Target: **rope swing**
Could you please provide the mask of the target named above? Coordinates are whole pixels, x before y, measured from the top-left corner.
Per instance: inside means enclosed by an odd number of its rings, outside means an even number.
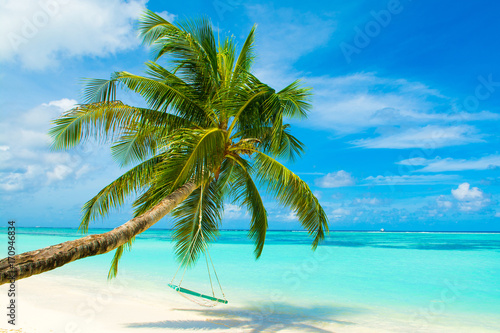
[[[188,253],[191,257],[193,250],[193,245],[197,238],[201,234],[203,244],[206,244],[203,232],[201,232],[202,226],[202,206],[200,203],[200,208],[198,225],[198,229],[190,245],[190,251],[186,252],[171,282],[168,286],[178,292],[182,296],[191,301],[201,306],[209,307],[213,307],[221,303],[226,305],[228,302],[223,291],[214,265],[207,246],[202,250],[204,254],[207,268],[208,275],[212,292],[212,296],[204,294],[181,287],[181,285],[187,270],[187,264],[185,267],[181,278],[178,284],[174,284],[174,281]],[[222,298],[216,297],[213,285],[212,276],[210,266],[211,266],[216,280],[222,294]],[[200,202],[202,202],[203,196],[203,187],[202,185]]]

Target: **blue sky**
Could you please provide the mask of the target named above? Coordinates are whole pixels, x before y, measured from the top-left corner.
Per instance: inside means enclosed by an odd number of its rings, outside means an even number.
[[[108,147],[92,144],[69,151],[52,151],[48,149],[50,121],[81,100],[81,77],[106,78],[114,71],[123,70],[141,74],[149,54],[136,37],[137,18],[146,7],[173,21],[206,15],[220,32],[234,35],[241,45],[252,25],[257,24],[255,73],[263,81],[278,89],[299,78],[314,89],[313,109],[307,121],[292,122],[294,131],[308,148],[304,158],[288,166],[308,183],[320,199],[334,230],[441,230],[500,231],[500,159],[498,130],[500,123],[500,46],[497,41],[500,27],[496,16],[500,6],[492,1],[461,2],[451,1],[301,1],[247,2],[236,0],[172,2],[133,0],[128,1],[66,0],[20,1],[0,0],[0,220],[16,219],[19,226],[78,226],[82,204],[123,171],[111,160]],[[266,197],[271,229],[297,229],[299,225],[295,216]],[[227,204],[223,228],[245,228],[249,217],[237,206]],[[126,205],[106,219],[95,223],[96,227],[118,226],[130,217],[131,207]],[[142,103],[137,96],[123,92],[123,100],[132,103]],[[170,227],[168,218],[157,227]]]

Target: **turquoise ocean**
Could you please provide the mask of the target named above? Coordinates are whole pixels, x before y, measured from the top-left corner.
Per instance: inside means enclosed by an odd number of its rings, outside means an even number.
[[[262,257],[256,261],[253,255],[253,244],[247,237],[247,231],[221,231],[218,241],[210,246],[210,253],[225,294],[231,305],[248,310],[249,319],[266,323],[259,331],[277,331],[280,326],[303,327],[305,331],[316,331],[302,323],[306,320],[317,322],[320,328],[322,322],[334,322],[349,325],[361,325],[387,331],[426,332],[439,327],[456,327],[456,332],[469,331],[461,328],[468,327],[500,332],[500,233],[331,232],[315,252],[311,250],[311,239],[306,232],[280,231],[269,231]],[[169,230],[149,230],[137,237],[130,252],[126,251],[120,263],[119,279],[123,279],[145,290],[169,291],[168,285],[178,267]],[[28,251],[82,237],[75,229],[49,228],[17,228],[17,253]],[[76,261],[47,274],[77,277],[105,281],[113,253]],[[206,264],[203,256],[195,267],[186,272],[182,286],[211,294]],[[187,302],[173,291],[171,297]],[[2,228],[3,244],[7,244],[5,232]],[[105,229],[95,229],[90,233],[102,233]]]

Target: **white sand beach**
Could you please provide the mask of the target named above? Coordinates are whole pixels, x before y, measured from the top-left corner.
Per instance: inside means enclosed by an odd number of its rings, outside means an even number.
[[[76,278],[49,273],[18,281],[17,287],[18,294],[16,327],[7,324],[5,319],[0,324],[0,332],[19,332],[42,333],[49,332],[80,333],[103,332],[109,333],[126,332],[242,332],[319,332],[354,332],[358,333],[379,332],[475,332],[491,333],[495,330],[475,329],[473,321],[467,327],[462,324],[458,327],[441,322],[422,328],[408,327],[406,318],[382,317],[367,313],[361,315],[341,310],[327,314],[318,313],[312,317],[293,308],[267,307],[267,313],[256,307],[233,302],[213,308],[204,308],[185,300],[167,287],[163,290],[153,290],[140,287],[136,280],[133,284],[125,279],[117,279],[111,282],[102,279],[97,281],[80,277]],[[2,294],[7,295],[5,285],[0,288]]]
[[[284,323],[277,322],[272,316],[268,318],[263,317],[258,309],[249,310],[235,304],[224,305],[213,308],[203,308],[184,299],[168,288],[154,292],[131,286],[126,281],[118,279],[109,283],[104,279],[99,282],[86,279],[65,277],[49,274],[52,276],[36,276],[18,282],[17,288],[20,296],[16,299],[18,306],[16,328],[2,323],[3,332],[13,332],[14,328],[21,332],[65,332],[70,333],[105,332],[111,333],[120,332],[196,332],[200,331],[219,332],[259,332],[265,330],[287,332],[301,332],[300,327],[292,327],[297,325],[305,327],[311,325],[311,330],[318,332],[332,332],[334,327],[311,319],[311,322],[293,323],[291,328],[286,326],[287,317]]]
[[[10,327],[4,322],[0,323],[1,332],[30,332],[65,332],[70,333],[105,332],[111,333],[120,332],[196,332],[200,331],[217,332],[259,332],[269,328],[273,331],[277,329],[283,332],[300,332],[298,328],[288,328],[276,322],[265,323],[270,318],[263,318],[258,311],[244,310],[236,304],[224,305],[214,308],[203,308],[184,299],[168,288],[154,292],[133,286],[124,280],[117,279],[108,283],[103,277],[102,281],[46,274],[18,281],[17,288],[19,293],[16,301],[18,305],[16,327]],[[318,332],[331,332],[334,327],[326,327],[324,323],[316,323],[313,319],[310,323],[303,323]],[[2,285],[2,294],[6,294],[6,287]]]

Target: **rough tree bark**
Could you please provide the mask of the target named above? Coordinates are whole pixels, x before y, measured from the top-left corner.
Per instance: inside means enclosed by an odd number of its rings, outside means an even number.
[[[75,240],[69,241],[37,250],[28,252],[13,256],[10,260],[14,259],[12,268],[8,258],[0,259],[0,285],[10,282],[13,279],[17,280],[48,271],[62,266],[73,261],[87,257],[106,253],[125,243],[134,236],[143,232],[156,223],[191,194],[197,188],[196,184],[190,182],[181,187],[165,198],[157,205],[142,215],[132,219],[120,226],[106,233],[91,235]]]

